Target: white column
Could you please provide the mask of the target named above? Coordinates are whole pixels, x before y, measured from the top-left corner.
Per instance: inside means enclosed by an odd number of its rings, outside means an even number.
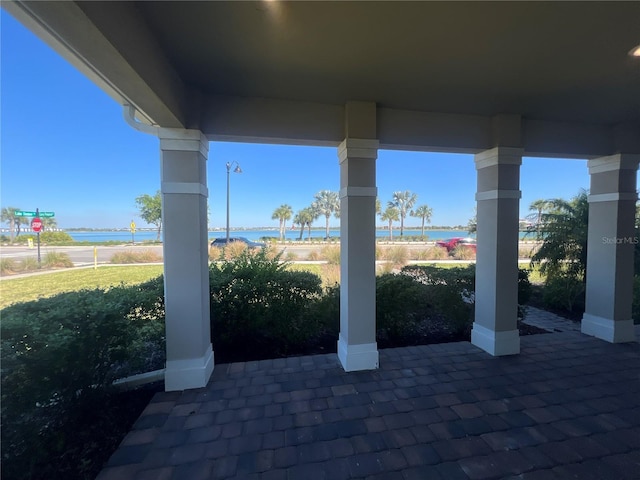
[[[614,343],[635,341],[632,316],[634,251],[634,246],[639,240],[634,235],[635,213],[637,197],[636,188],[637,171],[640,155],[618,154],[611,156],[589,160],[588,165],[591,181],[589,200],[589,216],[587,250],[586,305],[581,327],[582,332]]]
[[[517,326],[517,290],[518,268],[519,202],[521,195],[519,188],[519,175],[523,151],[519,148],[497,147],[475,155],[475,161],[477,172],[477,249],[476,272],[475,319],[471,334],[471,343],[495,356],[517,354],[520,350],[520,341]]]
[[[338,344],[338,356],[345,371],[369,370],[378,368],[378,353],[376,339],[375,303],[376,291],[375,262],[375,202],[377,194],[375,165],[377,157],[378,140],[347,138],[339,147],[341,190],[340,188],[341,241],[340,334]]]
[[[166,350],[165,391],[171,391],[202,387],[206,386],[214,367],[214,358],[211,344],[210,325],[208,256],[206,164],[208,149],[208,140],[199,130],[160,129],[159,131],[161,154],[161,174],[162,212],[164,232],[164,266],[166,325]]]

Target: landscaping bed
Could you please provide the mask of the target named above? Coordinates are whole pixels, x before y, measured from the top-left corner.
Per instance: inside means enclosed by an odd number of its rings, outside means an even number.
[[[23,479],[83,479],[94,478],[155,393],[164,387],[161,382],[128,393],[118,393],[111,387],[114,379],[161,368],[164,363],[164,325],[163,278],[159,277],[142,284],[65,293],[36,301],[13,305],[3,309],[2,338],[2,478]],[[340,294],[338,285],[325,287],[318,276],[309,272],[290,270],[276,258],[269,258],[262,252],[210,265],[212,343],[218,364],[240,361],[335,352],[338,338]],[[469,340],[473,314],[472,294],[475,284],[473,267],[445,269],[429,266],[404,268],[401,274],[382,274],[376,280],[376,322],[379,349]],[[523,273],[519,282],[519,296],[523,304],[529,292],[527,276]],[[541,333],[539,329],[520,323],[521,334]]]

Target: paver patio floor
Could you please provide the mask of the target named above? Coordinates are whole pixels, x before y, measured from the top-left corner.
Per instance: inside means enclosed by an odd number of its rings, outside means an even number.
[[[536,479],[640,479],[640,343],[611,344],[567,328],[556,328],[564,331],[521,337],[521,355],[495,358],[467,342],[380,350],[380,369],[346,374],[333,354],[218,365],[206,389],[156,394],[101,473],[98,480],[157,479],[301,479],[488,479],[511,478]],[[533,311],[541,321],[554,321],[549,315]]]

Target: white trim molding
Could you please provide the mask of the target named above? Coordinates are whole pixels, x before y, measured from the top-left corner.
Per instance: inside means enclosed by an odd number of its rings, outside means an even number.
[[[164,194],[188,194],[201,195],[208,198],[208,188],[200,183],[190,182],[161,182],[161,192]]]
[[[366,158],[374,160],[377,159],[379,145],[379,141],[376,139],[366,139],[346,138],[338,147],[339,164],[343,162],[348,158]]]
[[[477,170],[498,165],[522,165],[523,148],[505,147],[496,147],[476,154],[474,158],[475,164]]]
[[[492,200],[501,199],[520,199],[522,195],[520,190],[487,190],[489,191],[477,192],[475,196],[476,201]]]
[[[616,192],[614,193],[610,193],[596,194],[588,195],[588,203],[592,203],[612,201],[637,201],[638,197],[637,193],[633,192]]]
[[[520,353],[520,339],[518,329],[507,331],[494,331],[475,322],[474,321],[471,333],[471,343],[476,346],[484,350],[494,356],[512,355]]]
[[[203,357],[169,361],[166,362],[165,377],[165,391],[180,391],[189,389],[205,387],[209,380],[214,369],[214,355],[210,343]]]
[[[637,170],[640,162],[640,154],[618,154],[609,156],[590,159],[587,161],[589,174],[594,174],[622,170]]]
[[[365,187],[349,186],[341,188],[339,194],[340,198],[349,197],[377,197],[377,187]]]
[[[615,320],[597,316],[592,314],[584,313],[581,323],[581,333],[596,337],[611,343],[622,343],[635,341],[635,335],[633,319],[623,320]]]
[[[350,345],[345,341],[341,333],[337,345],[338,353],[338,357],[343,367],[346,372],[368,370],[373,370],[379,368],[379,354],[377,348],[377,343]]]

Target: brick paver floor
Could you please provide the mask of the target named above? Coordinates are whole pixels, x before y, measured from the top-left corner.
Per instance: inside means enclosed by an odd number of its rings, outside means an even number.
[[[375,371],[345,373],[334,354],[217,365],[206,389],[156,394],[99,476],[98,480],[159,479],[261,479],[265,480],[418,479],[640,479],[640,343],[612,344],[581,334],[574,329],[558,327],[551,333],[521,337],[521,355],[494,358],[467,342],[380,350],[380,368]]]

